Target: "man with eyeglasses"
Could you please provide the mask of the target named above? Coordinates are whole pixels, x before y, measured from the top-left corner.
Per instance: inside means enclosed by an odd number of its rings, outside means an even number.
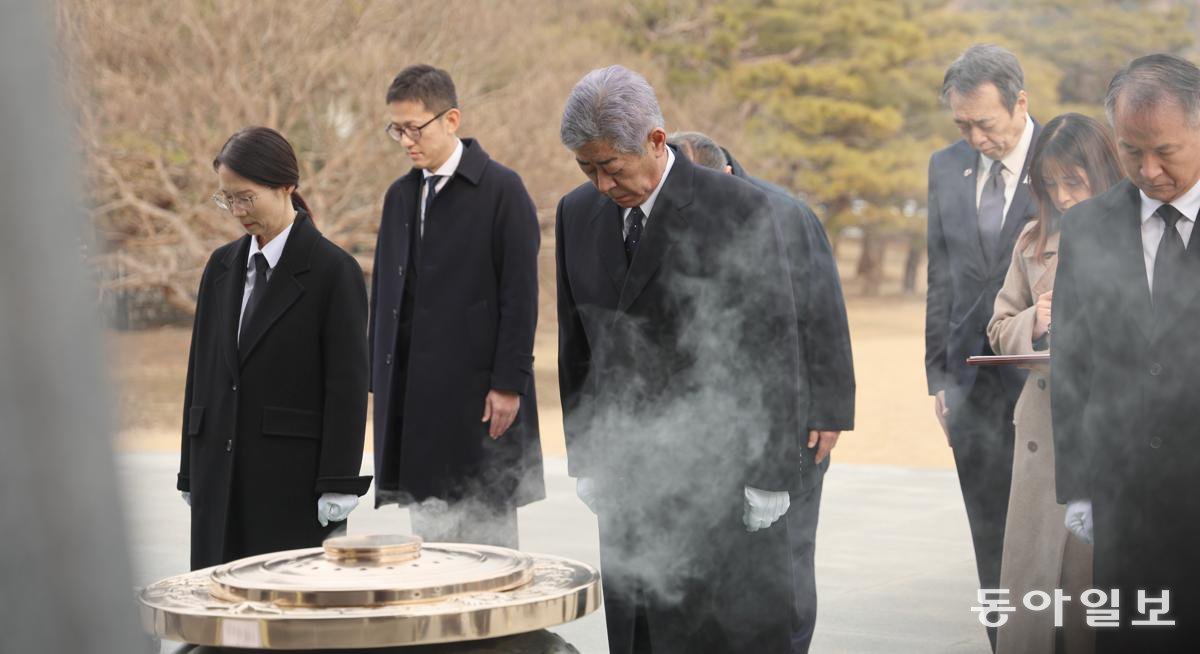
[[[387,90],[388,135],[403,147],[414,168],[393,183],[386,193],[376,248],[370,312],[371,388],[374,394],[374,453],[377,507],[391,502],[409,507],[413,531],[428,541],[481,543],[517,548],[517,507],[545,497],[532,365],[538,298],[537,254],[541,239],[536,210],[518,174],[491,159],[475,139],[457,137],[461,119],[454,83],[446,71],[422,64],[401,70]]]

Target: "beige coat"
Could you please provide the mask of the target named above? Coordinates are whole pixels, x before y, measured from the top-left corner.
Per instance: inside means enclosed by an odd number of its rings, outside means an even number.
[[[1092,583],[1092,548],[1072,537],[1064,526],[1065,507],[1056,503],[1054,456],[1051,422],[1049,366],[1039,364],[1031,369],[1014,411],[1015,439],[1012,478],[1005,533],[1000,586],[1009,589],[1008,600],[1017,610],[1009,615],[1007,623],[998,629],[997,654],[1051,653],[1055,652],[1054,607],[1034,612],[1023,607],[1025,593],[1039,589],[1053,597],[1056,588],[1072,599],[1063,605],[1066,651],[1072,654],[1094,651],[1094,635],[1084,622],[1084,608],[1079,601],[1080,596]],[[1044,255],[1037,257],[1036,244],[1014,252],[1003,288],[998,293],[988,331],[989,343],[998,355],[1034,354],[1033,335],[1037,297],[1053,289],[1059,236],[1049,237]],[[1036,224],[1032,222],[1023,231],[1028,232]]]

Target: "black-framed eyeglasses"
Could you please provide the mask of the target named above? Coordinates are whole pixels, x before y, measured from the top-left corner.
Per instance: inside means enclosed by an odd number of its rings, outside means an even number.
[[[389,122],[385,129],[388,135],[396,142],[400,142],[403,136],[408,136],[409,139],[415,143],[420,141],[422,130],[441,117],[455,107],[449,107],[419,126],[413,127],[412,126],[404,127],[398,125],[393,122]]]
[[[252,208],[257,195],[252,192],[238,195],[227,195],[220,191],[216,191],[211,197],[212,200],[220,209],[231,212],[236,208],[249,212]]]

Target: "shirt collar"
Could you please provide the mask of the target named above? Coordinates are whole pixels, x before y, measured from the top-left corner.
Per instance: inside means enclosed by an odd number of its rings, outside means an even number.
[[[1200,213],[1200,180],[1186,192],[1169,203],[1178,210],[1188,220],[1195,221],[1198,213]],[[1141,223],[1146,223],[1155,213],[1159,207],[1166,203],[1149,197],[1144,192],[1139,190],[1141,201]]]
[[[250,249],[247,260],[247,270],[251,269],[253,266],[254,255],[261,251],[266,258],[269,266],[272,270],[276,267],[281,256],[291,229],[295,222],[287,226],[284,230],[264,246],[260,248],[256,237],[252,236],[251,241]]]
[[[1022,173],[1028,153],[1032,143],[1034,128],[1032,118],[1027,114],[1025,126],[1017,145],[1006,155],[1000,160],[1006,169],[1016,176]],[[986,176],[990,171],[994,160],[980,153],[981,160],[980,173]]]
[[[658,184],[646,201],[639,205],[645,217],[649,217],[658,196],[663,187],[669,173],[673,166],[675,159],[672,148],[667,146],[668,157],[668,161]],[[624,213],[628,215],[628,208]]]
[[[448,178],[454,175],[461,161],[464,150],[464,146],[461,140],[456,138],[456,145],[455,149],[448,159],[442,164],[436,172],[431,172],[427,170],[423,170],[423,178],[427,180],[430,176],[437,175],[446,178]]]

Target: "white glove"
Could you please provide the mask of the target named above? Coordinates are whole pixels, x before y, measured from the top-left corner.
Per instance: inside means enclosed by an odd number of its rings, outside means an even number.
[[[1082,541],[1088,544],[1093,544],[1093,520],[1092,503],[1090,499],[1072,501],[1067,504],[1064,523],[1068,530]]]
[[[597,514],[597,505],[599,494],[599,485],[595,479],[590,477],[581,477],[577,479],[577,485],[576,492],[578,497],[593,514]]]
[[[329,522],[336,522],[346,520],[351,512],[357,505],[359,500],[355,494],[325,493],[317,500],[317,514],[318,520],[322,527],[327,526]]]
[[[752,532],[767,528],[773,524],[786,513],[790,505],[790,494],[786,491],[775,492],[762,490],[747,486],[744,489],[745,503],[743,521],[747,531]]]
[[[191,506],[191,496],[190,492],[186,491],[181,491],[182,498],[189,507]]]

